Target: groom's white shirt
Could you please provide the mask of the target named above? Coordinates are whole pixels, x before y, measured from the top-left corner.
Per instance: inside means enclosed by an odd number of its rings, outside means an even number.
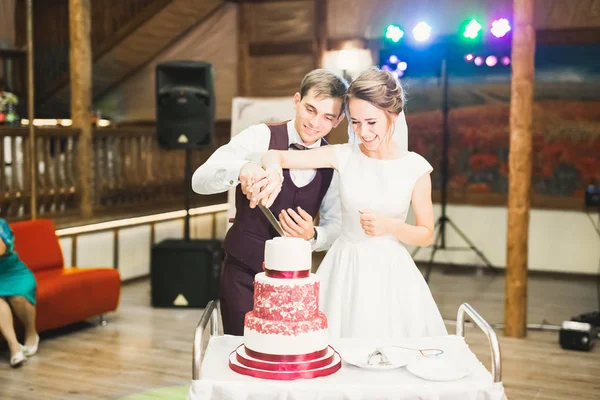
[[[253,161],[260,165],[262,156],[268,149],[271,136],[269,127],[265,124],[257,124],[249,127],[233,137],[229,143],[216,150],[203,165],[194,172],[192,179],[192,187],[195,192],[201,194],[212,194],[224,192],[237,186],[240,169],[247,161]],[[341,230],[341,207],[339,197],[339,174],[334,170],[332,180],[328,190],[325,195],[319,209],[320,221],[319,226],[314,227],[317,231],[317,240],[311,243],[313,251],[320,251],[328,249],[339,235]],[[316,170],[290,170],[290,176],[296,186],[301,187],[305,186],[312,181],[316,174]],[[304,144],[294,126],[294,120],[287,122],[288,144],[296,143]],[[308,147],[315,148],[320,146],[321,140]]]

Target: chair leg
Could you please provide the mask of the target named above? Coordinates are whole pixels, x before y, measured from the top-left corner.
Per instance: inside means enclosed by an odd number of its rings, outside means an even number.
[[[100,314],[99,318],[100,322],[101,327],[102,326],[106,326],[108,323],[107,319],[105,318],[104,314]]]

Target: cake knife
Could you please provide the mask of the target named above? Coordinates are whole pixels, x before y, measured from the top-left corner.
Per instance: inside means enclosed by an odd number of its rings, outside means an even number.
[[[260,209],[266,217],[270,223],[279,234],[280,236],[285,237],[286,235],[278,221],[273,214],[270,209],[266,207],[260,202],[259,201],[258,205]]]

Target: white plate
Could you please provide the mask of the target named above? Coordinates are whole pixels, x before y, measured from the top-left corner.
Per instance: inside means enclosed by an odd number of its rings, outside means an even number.
[[[415,356],[403,350],[391,347],[381,347],[391,364],[387,365],[369,365],[367,361],[369,355],[377,348],[373,347],[367,347],[339,346],[335,348],[341,356],[343,361],[360,368],[376,371],[383,371],[396,369],[406,366]]]
[[[426,358],[418,357],[411,361],[407,366],[407,370],[413,374],[423,379],[434,381],[453,381],[461,379],[467,376],[471,373],[471,370],[457,361],[449,360],[441,358]]]

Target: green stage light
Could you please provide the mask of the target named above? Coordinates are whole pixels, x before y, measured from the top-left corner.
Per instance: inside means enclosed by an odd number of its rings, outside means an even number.
[[[385,36],[388,39],[396,43],[401,39],[402,39],[404,35],[404,31],[398,26],[393,24],[387,26]]]
[[[463,36],[468,39],[474,39],[478,36],[482,29],[482,25],[479,23],[474,19],[471,19],[464,29]]]

